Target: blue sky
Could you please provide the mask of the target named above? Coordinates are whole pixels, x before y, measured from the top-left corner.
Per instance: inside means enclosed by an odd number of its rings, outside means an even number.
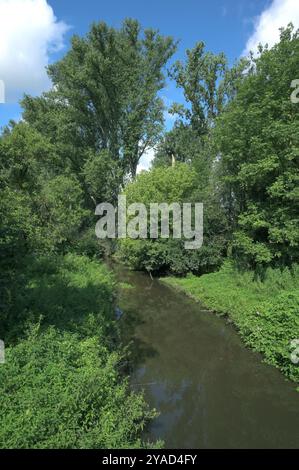
[[[0,0],[0,76],[6,84],[8,102],[0,105],[0,126],[6,124],[9,119],[20,119],[21,110],[17,102],[25,91],[35,95],[49,87],[44,71],[45,64],[58,59],[67,51],[72,34],[84,35],[92,22],[102,20],[115,27],[119,27],[124,17],[132,17],[138,19],[144,27],[158,28],[162,34],[169,35],[180,41],[176,55],[172,60],[184,58],[186,48],[191,48],[198,40],[203,40],[208,50],[215,52],[224,51],[232,64],[250,45],[255,47],[258,40],[266,40],[272,44],[275,40],[277,28],[292,19],[299,23],[299,0],[153,0],[149,1],[133,0],[111,0],[105,1],[97,0]],[[167,103],[182,99],[174,84],[169,82],[162,94]],[[171,120],[167,119],[167,127],[171,127]],[[19,14],[16,21],[16,10]]]
[[[217,51],[224,50],[231,59],[238,57],[244,48],[245,44],[253,29],[253,19],[263,11],[270,2],[266,0],[152,0],[148,1],[134,0],[111,0],[105,1],[87,0],[83,2],[70,0],[49,0],[57,17],[73,27],[73,31],[79,34],[86,34],[92,21],[103,20],[115,27],[119,27],[124,17],[132,17],[138,19],[142,25],[159,29],[163,34],[172,36],[181,40],[178,55],[182,57],[186,48],[192,47],[197,40],[204,40],[210,50]]]

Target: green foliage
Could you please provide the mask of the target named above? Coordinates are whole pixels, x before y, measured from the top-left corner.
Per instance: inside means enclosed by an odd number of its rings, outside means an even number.
[[[0,258],[1,264],[0,301],[2,312],[0,323],[9,323],[15,316],[10,314],[14,306],[14,293],[23,283],[26,258],[28,254],[32,258],[38,257],[45,252],[55,252],[64,250],[80,228],[88,214],[84,208],[83,193],[79,184],[75,177],[68,174],[55,174],[58,170],[55,153],[52,146],[35,130],[26,123],[22,122],[6,129],[0,139],[0,217],[1,221],[0,236]]]
[[[176,115],[185,122],[189,123],[192,129],[200,136],[206,135],[213,126],[215,119],[223,110],[228,99],[235,94],[235,90],[247,64],[247,60],[243,59],[229,70],[227,66],[227,59],[223,53],[215,54],[205,51],[205,45],[202,41],[195,44],[194,49],[187,49],[186,54],[187,57],[185,63],[178,61],[173,65],[170,71],[170,77],[176,81],[177,86],[181,88],[188,106],[179,105],[175,103],[170,110],[171,113]]]
[[[290,84],[293,77],[297,76],[299,55],[299,34],[290,26],[281,32],[280,42],[271,49],[260,49],[260,56],[254,60],[251,68],[239,84],[237,93],[223,114],[219,118],[214,132],[221,158],[222,176],[230,213],[234,221],[233,228],[237,225],[233,247],[233,254],[240,264],[247,268],[251,267],[259,269],[268,265],[290,265],[298,260],[299,229],[298,208],[298,191],[299,107],[290,100],[291,91]]]
[[[52,91],[39,98],[26,97],[23,102],[25,119],[41,132],[55,142],[61,159],[65,159],[76,174],[81,173],[82,167],[91,154],[97,159],[103,150],[107,151],[123,170],[135,176],[138,162],[145,150],[155,144],[162,130],[163,116],[163,103],[157,94],[164,84],[163,68],[174,51],[175,46],[171,38],[162,36],[152,29],[142,30],[137,21],[126,19],[119,31],[103,23],[93,24],[87,36],[83,38],[76,36],[72,37],[72,47],[65,57],[48,67],[49,75],[55,87]]]
[[[140,436],[148,421],[156,415],[155,411],[150,411],[141,394],[131,393],[126,380],[121,373],[124,354],[119,347],[118,330],[114,312],[114,298],[115,282],[110,272],[103,265],[84,257],[71,254],[64,257],[45,257],[27,261],[11,299],[12,308],[7,322],[1,316],[0,335],[6,343],[6,363],[0,367],[0,448],[122,448],[143,446]]]
[[[94,203],[97,201],[109,201],[113,202],[117,201],[119,189],[122,183],[123,173],[118,163],[110,154],[106,149],[98,153],[90,152],[84,164],[82,172],[87,190]]]
[[[127,205],[137,201],[145,204],[149,212],[151,203],[158,203],[165,202],[169,204],[176,202],[180,203],[192,201],[194,192],[196,187],[196,174],[187,164],[178,164],[173,168],[156,168],[150,172],[141,173],[133,183],[127,185],[125,193],[127,197]],[[128,238],[119,241],[119,246],[118,255],[128,264],[134,269],[152,272],[162,272],[169,271],[177,273],[186,273],[190,268],[190,261],[191,257],[184,248],[182,240],[166,239],[132,240]]]
[[[175,275],[182,276],[189,272],[200,273],[205,273],[213,271],[220,266],[223,260],[223,245],[204,246],[198,250],[186,250],[182,241],[170,239],[168,240],[157,240],[153,242],[149,240],[135,240],[127,239],[121,241],[118,254],[122,261],[135,270],[151,272],[156,274],[171,273]]]
[[[165,134],[158,146],[153,163],[154,167],[161,166],[170,166],[172,163],[172,157],[174,157],[176,161],[188,163],[192,162],[199,153],[202,147],[202,143],[197,134],[190,126],[178,121],[177,121],[172,129]]]
[[[84,196],[83,191],[77,178],[68,172],[61,174],[53,146],[40,134],[28,124],[22,122],[6,130],[0,140],[0,163],[1,167],[0,186],[1,198],[7,206],[2,206],[1,211],[5,211],[1,218],[3,222],[3,230],[15,233],[15,243],[19,245],[21,240],[25,238],[28,251],[33,250],[38,251],[43,249],[54,250],[62,248],[74,236],[89,213],[84,208]],[[23,208],[24,216],[19,208],[18,216],[13,207]],[[24,251],[20,252],[16,251],[15,257],[24,255]],[[36,243],[34,248],[34,238]],[[26,226],[22,227],[23,222]],[[31,236],[29,233],[30,226]]]
[[[28,252],[45,248],[45,241],[42,236],[41,229],[38,223],[39,221],[37,215],[32,211],[31,200],[29,196],[13,189],[7,187],[4,189],[0,189],[0,217],[1,221],[0,232],[0,262],[1,266],[0,285],[0,306],[1,310],[0,323],[7,322],[10,315],[10,309],[12,305],[12,291],[15,285],[17,274],[22,268],[24,262],[24,258]],[[0,326],[0,338],[3,338],[1,331]]]
[[[219,272],[209,274],[198,277],[189,274],[185,279],[167,278],[162,280],[175,287],[182,289],[194,298],[217,312],[228,315],[237,327],[245,343],[257,351],[263,353],[266,361],[282,370],[292,380],[299,382],[299,368],[290,361],[290,341],[299,338],[299,270],[298,265],[293,266],[291,272],[287,267],[283,270],[268,268],[262,281],[256,277],[256,273],[252,271],[241,272],[234,269],[231,263],[226,263]]]
[[[8,343],[16,340],[23,336],[29,324],[40,321],[41,326],[54,325],[59,328],[77,332],[84,331],[89,328],[89,324],[96,325],[98,330],[106,334],[108,340],[110,335],[112,339],[115,335],[113,324],[113,312],[114,284],[113,280],[105,268],[100,264],[85,257],[69,254],[65,257],[47,256],[25,259],[23,268],[10,286],[10,295],[11,305],[6,318],[1,317],[0,326],[1,337]]]
[[[271,49],[260,48],[260,56],[249,64],[245,59],[229,70],[224,55],[206,52],[202,41],[187,51],[186,63],[176,62],[169,73],[184,94],[187,106],[174,105],[171,110],[177,117],[174,128],[161,139],[164,105],[158,94],[164,85],[164,67],[176,48],[173,40],[153,30],[142,30],[137,21],[126,20],[118,30],[101,23],[93,25],[85,38],[73,37],[71,50],[48,70],[54,88],[40,97],[25,96],[23,120],[4,129],[0,139],[0,256],[1,268],[0,291],[0,338],[5,340],[7,363],[0,368],[0,447],[19,448],[118,448],[143,446],[140,436],[147,423],[156,414],[148,409],[142,396],[129,392],[127,380],[121,374],[125,354],[121,348],[114,308],[115,283],[113,277],[96,258],[103,257],[105,247],[94,237],[94,206],[103,201],[114,202],[128,175],[134,179],[124,188],[128,204],[142,202],[149,209],[151,203],[204,202],[204,244],[199,250],[184,250],[184,239],[120,240],[117,255],[134,269],[188,276],[184,279],[166,279],[168,283],[181,288],[213,309],[230,316],[247,344],[263,354],[268,362],[278,367],[292,380],[299,381],[298,368],[290,360],[289,341],[299,337],[299,323],[298,246],[299,242],[298,191],[299,107],[290,100],[290,82],[297,74],[299,55],[299,36],[291,26],[281,32],[281,41]],[[145,150],[159,143],[153,171],[142,173],[134,180],[138,163]],[[243,271],[238,271],[228,262],[219,270],[230,242],[230,252]],[[189,273],[210,273],[199,278]],[[283,270],[268,268],[279,265]],[[176,164],[170,167],[174,156]]]
[[[155,143],[162,129],[163,104],[156,94],[163,86],[163,67],[174,50],[173,41],[151,30],[141,31],[137,22],[127,20],[119,31],[104,24],[94,25],[86,38],[73,37],[72,48],[63,59],[49,68],[54,87],[50,92],[35,98],[25,97],[23,120],[4,129],[0,139],[0,254],[1,268],[0,291],[0,337],[6,344],[6,363],[0,370],[0,448],[97,448],[142,447],[141,435],[147,423],[156,414],[148,408],[141,394],[130,393],[127,381],[123,376],[125,354],[121,347],[115,312],[115,282],[103,264],[86,257],[100,258],[105,250],[94,234],[94,206],[105,199],[114,203],[125,175],[130,172],[134,175],[140,157],[147,147]]]
[[[196,187],[196,174],[187,164],[178,164],[173,168],[157,168],[149,172],[143,172],[137,176],[136,180],[126,186],[125,193],[127,200],[127,204],[138,202],[144,203],[148,209],[151,203],[157,203],[164,202],[168,203],[177,202],[189,202]]]
[[[204,213],[204,245],[198,250],[186,250],[184,246],[184,240],[157,238],[159,239],[137,240],[125,239],[118,242],[118,256],[134,269],[158,273],[170,272],[179,275],[183,275],[190,271],[196,273],[205,273],[216,269],[221,265],[226,247],[225,226],[221,209],[217,209],[214,202],[210,200],[204,207],[204,212],[207,207],[207,213]],[[186,164],[178,163],[173,167],[158,167],[149,172],[141,173],[133,183],[127,185],[125,192],[127,199],[127,205],[137,201],[145,204],[149,212],[151,202],[159,203],[164,202],[170,204],[174,202],[202,202],[201,195],[197,189],[198,179],[196,171]],[[170,230],[172,220],[170,216]]]
[[[41,238],[41,230],[38,224],[38,218],[32,209],[30,196],[21,192],[7,187],[4,189],[0,190],[0,215],[1,219],[0,238],[0,255],[2,268],[8,267],[13,264],[18,263],[27,252],[42,243]]]
[[[119,375],[118,369],[121,358],[117,352],[109,352],[99,336],[82,338],[73,333],[60,332],[51,327],[42,333],[35,327],[29,337],[18,345],[6,350],[6,364],[0,368],[0,448],[136,448],[143,447],[139,436],[145,425],[155,414],[148,409],[142,396],[129,392],[126,380]]]
[[[74,252],[79,255],[83,255],[91,258],[95,258],[100,259],[104,258],[105,252],[105,246],[103,242],[96,237],[95,233],[95,229],[92,227],[86,229],[78,234],[78,235],[72,242],[69,248],[71,252]]]
[[[179,114],[190,122],[193,129],[197,131],[200,135],[206,134],[210,120],[214,119],[221,110],[224,102],[224,90],[222,86],[217,86],[217,82],[222,79],[223,80],[226,70],[226,59],[223,53],[216,55],[205,51],[205,46],[203,42],[198,42],[194,48],[186,51],[187,57],[186,65],[181,62],[177,61],[172,68],[170,75],[183,90],[186,101],[191,105],[190,109],[175,105],[172,111]]]
[[[151,240],[135,240],[128,238],[119,242],[117,256],[130,267],[135,270],[151,272],[155,273],[169,269],[167,244],[165,242],[161,241],[152,242]]]
[[[74,237],[88,213],[83,207],[83,193],[79,184],[74,177],[60,175],[55,177],[43,186],[40,196],[39,204],[39,211],[43,226],[46,232],[45,235],[46,239],[50,241],[52,246],[58,245],[70,241]]]
[[[21,122],[5,129],[0,140],[0,186],[9,185],[15,189],[29,192],[31,194],[36,192],[41,186],[45,178],[48,179],[50,175],[54,175],[53,170],[57,164],[56,159],[55,147],[49,143],[49,141],[33,128],[26,123],[21,121]]]
[[[278,367],[291,379],[299,383],[299,373],[298,366],[295,366],[290,360],[290,350],[291,341],[299,338],[299,289],[283,292],[276,297],[275,302],[270,298],[259,305],[259,311],[251,311],[251,317],[248,321],[247,331],[244,329],[243,336],[247,345],[264,354],[267,362]]]

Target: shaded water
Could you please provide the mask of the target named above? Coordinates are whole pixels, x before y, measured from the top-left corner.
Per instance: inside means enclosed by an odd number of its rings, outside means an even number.
[[[148,430],[150,440],[163,439],[167,448],[299,448],[299,394],[295,390],[295,385],[285,380],[278,370],[261,362],[260,355],[246,349],[235,330],[224,320],[205,310],[198,304],[156,280],[152,281],[149,276],[129,271],[117,264],[113,268],[119,281],[130,283],[132,288],[121,289],[118,303],[123,312],[121,321],[126,339],[133,341],[134,368],[131,375],[132,388],[136,390],[144,389],[147,402],[161,413]]]

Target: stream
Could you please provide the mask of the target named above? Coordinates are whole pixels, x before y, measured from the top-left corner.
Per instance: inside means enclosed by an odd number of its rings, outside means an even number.
[[[145,437],[151,441],[162,439],[166,448],[299,448],[299,394],[294,383],[288,382],[277,369],[262,362],[262,356],[245,347],[234,328],[225,320],[208,311],[191,299],[147,275],[130,271],[121,265],[115,264],[113,270],[119,282],[131,284],[120,290],[118,305],[122,312],[120,320],[123,336],[126,342],[132,341],[132,355],[131,388],[137,391],[144,390],[145,397],[150,406],[156,408],[160,414],[152,423]]]

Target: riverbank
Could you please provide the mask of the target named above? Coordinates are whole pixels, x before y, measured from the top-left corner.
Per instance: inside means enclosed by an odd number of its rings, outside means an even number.
[[[286,380],[278,370],[262,362],[260,355],[247,348],[234,328],[216,315],[212,314],[199,303],[145,273],[133,271],[120,264],[114,263],[113,270],[117,281],[123,283],[116,302],[123,314],[118,324],[122,328],[124,343],[129,349],[130,365],[130,384],[134,392],[144,391],[145,399],[151,409],[155,408],[160,415],[151,422],[142,439],[154,442],[163,440],[167,449],[187,448],[213,449],[222,448],[298,448],[299,396],[292,382]]]
[[[0,333],[5,342],[5,364],[0,364],[0,448],[28,449],[35,448],[137,448],[156,445],[142,442],[141,436],[148,422],[157,415],[150,410],[139,390],[133,394],[123,371],[126,356],[119,338],[119,328],[115,316],[116,283],[113,275],[102,262],[74,254],[52,256],[29,257],[24,260],[24,265],[11,286],[11,307],[7,316],[0,318]]]
[[[237,328],[246,345],[263,354],[266,362],[280,369],[287,377],[299,384],[299,366],[292,362],[290,357],[292,350],[291,341],[299,338],[299,267],[295,267],[292,273],[287,269],[282,272],[277,270],[269,269],[263,282],[254,280],[252,272],[239,273],[234,270],[231,264],[226,263],[220,271],[198,277],[190,274],[185,278],[168,277],[161,280],[176,289],[182,290],[194,299],[201,302],[208,308],[222,315],[227,315]]]

